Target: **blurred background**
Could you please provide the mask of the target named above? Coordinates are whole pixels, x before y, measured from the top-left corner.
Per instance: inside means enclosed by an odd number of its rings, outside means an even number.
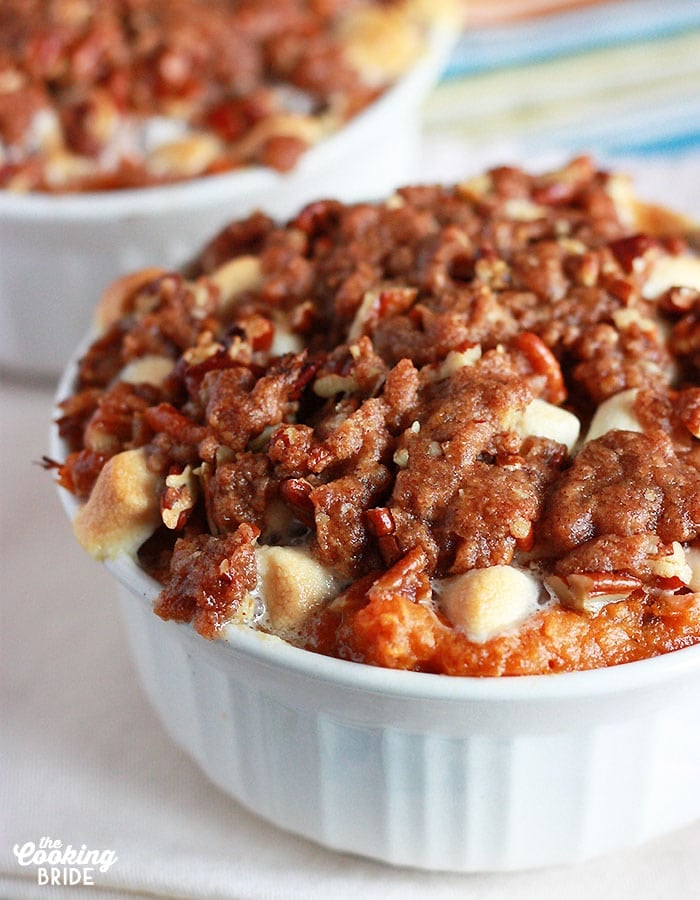
[[[425,111],[425,131],[431,149],[450,170],[449,146],[465,147],[474,161],[470,168],[514,157],[529,159],[589,151],[600,157],[668,158],[700,154],[700,4],[695,0],[587,0],[498,0],[488,3],[467,3],[464,8],[465,29],[440,84],[431,96]]]

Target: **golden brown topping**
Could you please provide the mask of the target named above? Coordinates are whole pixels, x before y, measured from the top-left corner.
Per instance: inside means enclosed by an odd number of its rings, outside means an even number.
[[[700,641],[697,546],[700,539],[700,309],[693,281],[697,256],[678,235],[646,234],[621,215],[614,180],[582,158],[553,173],[537,175],[501,166],[468,185],[404,187],[386,204],[314,202],[283,226],[258,213],[223,230],[188,267],[187,273],[146,273],[116,287],[115,319],[80,362],[76,395],[64,402],[61,428],[72,452],[58,468],[59,482],[85,498],[109,458],[137,448],[156,483],[155,525],[161,525],[142,558],[164,583],[157,610],[163,617],[191,621],[207,638],[225,634],[228,622],[244,622],[321,652],[376,664],[458,674],[521,674],[616,664]],[[275,49],[290,65],[299,63],[293,43]]]

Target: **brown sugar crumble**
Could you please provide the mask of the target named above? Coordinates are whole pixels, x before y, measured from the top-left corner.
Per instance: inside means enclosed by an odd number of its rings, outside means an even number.
[[[154,610],[162,617],[191,623],[205,638],[225,637],[229,623],[246,624],[316,652],[375,665],[455,675],[537,674],[616,665],[700,643],[700,266],[696,236],[682,219],[636,202],[628,182],[582,157],[546,175],[503,166],[456,186],[407,186],[382,203],[315,202],[282,225],[259,213],[224,228],[182,273],[152,271],[113,284],[99,311],[102,332],[79,362],[74,394],[62,402],[58,426],[70,452],[58,469],[59,482],[85,502],[74,523],[79,540],[98,557],[132,551],[163,586]],[[133,492],[108,471],[127,453],[131,476],[157,488],[132,542],[93,530],[104,497]]]
[[[288,172],[310,146],[337,129],[378,97],[425,52],[429,23],[412,0],[330,0],[324,3],[301,0],[5,0],[0,7],[0,189],[54,193],[119,189],[169,183],[257,164]]]

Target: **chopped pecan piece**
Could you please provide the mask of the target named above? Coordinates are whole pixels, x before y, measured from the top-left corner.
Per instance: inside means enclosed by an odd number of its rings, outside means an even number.
[[[169,529],[179,531],[183,529],[191,515],[199,494],[199,487],[198,478],[188,464],[186,467],[172,466],[165,480],[165,485],[160,500],[161,517],[165,526]]]

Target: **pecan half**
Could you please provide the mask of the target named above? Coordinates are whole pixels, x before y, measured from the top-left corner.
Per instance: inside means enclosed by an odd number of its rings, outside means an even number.
[[[641,588],[642,582],[638,578],[622,573],[590,572],[588,573],[576,573],[565,576],[551,576],[545,580],[545,584],[559,599],[563,605],[583,612],[597,613],[606,605],[626,599],[633,591]]]
[[[310,496],[312,489],[311,483],[302,478],[287,478],[279,484],[279,496],[301,522],[308,527],[313,528],[315,524],[314,506]]]
[[[547,391],[545,398],[550,402],[556,405],[560,404],[566,399],[567,393],[560,364],[550,349],[538,335],[531,332],[522,332],[515,338],[515,345],[525,356],[535,372],[546,377]]]
[[[388,508],[379,507],[372,509],[366,510],[364,515],[366,524],[369,531],[376,538],[378,547],[384,561],[387,565],[391,565],[397,561],[401,553],[398,541],[394,534],[396,526],[392,512]]]

